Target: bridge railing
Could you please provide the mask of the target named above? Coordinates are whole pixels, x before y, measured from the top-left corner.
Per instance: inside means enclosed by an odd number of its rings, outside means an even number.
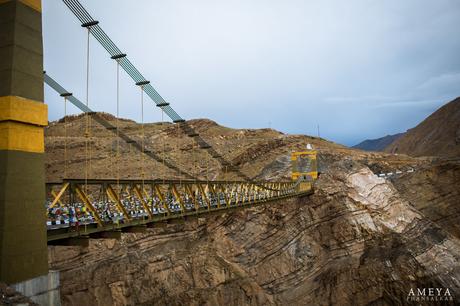
[[[78,227],[91,224],[97,227],[103,227],[109,225],[125,225],[134,221],[166,219],[193,214],[197,214],[260,203],[311,192],[313,185],[309,182],[262,182],[252,183],[241,181],[207,181],[185,180],[144,180],[128,179],[118,180],[112,179],[90,180],[78,179],[69,179],[62,182],[47,184],[47,225],[49,230],[63,228]]]

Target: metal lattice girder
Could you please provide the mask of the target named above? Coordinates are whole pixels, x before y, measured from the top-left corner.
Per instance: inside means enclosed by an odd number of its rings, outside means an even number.
[[[161,202],[161,203],[165,209],[168,213],[171,213],[169,206],[168,207],[167,202],[158,184],[155,184],[154,187],[155,194],[157,195]]]
[[[55,196],[48,192],[50,205],[58,199],[62,202],[61,206],[78,209],[85,207],[90,211],[94,219],[79,220],[78,224],[85,224],[84,229],[74,230],[71,222],[48,227],[50,240],[67,238],[95,232],[108,231],[125,227],[138,227],[154,222],[176,219],[216,211],[221,211],[260,204],[281,199],[306,195],[312,193],[312,183],[304,182],[296,189],[291,188],[296,182],[280,182],[276,183],[264,182],[250,183],[243,181],[211,181],[179,180],[138,180],[126,179],[116,180],[104,179],[100,180],[92,179],[73,179],[62,182],[46,184],[49,190],[60,190]],[[274,186],[282,188],[282,193],[262,187],[270,187]],[[115,204],[120,215],[111,207]],[[63,214],[59,219],[67,219]],[[93,202],[89,199],[100,199]],[[56,212],[52,212],[55,218]],[[69,210],[60,209],[64,212]]]
[[[199,209],[199,205],[196,198],[195,193],[194,191],[190,185],[185,185],[185,189],[187,193],[191,198],[193,202],[195,209],[197,210]]]
[[[203,188],[203,184],[198,183],[197,185],[198,187],[199,192],[200,192],[203,199],[204,199],[207,206],[208,210],[210,210],[210,202],[209,198],[205,192],[205,190]]]
[[[209,184],[208,183],[207,188],[210,192],[210,193],[213,197],[212,199],[217,202],[217,206],[219,209],[221,205],[216,191],[213,184]]]
[[[54,200],[51,203],[49,207],[49,208],[53,208],[57,203],[60,203],[60,205],[63,205],[61,198],[62,196],[69,186],[69,183],[64,183],[62,187],[58,193],[59,194],[55,194],[54,190],[51,190],[51,194],[54,196]]]
[[[106,187],[106,190],[107,194],[109,197],[116,205],[119,210],[128,220],[131,219],[129,214],[126,210],[120,199],[119,194],[112,188],[110,184],[109,183]],[[124,189],[120,190],[123,191],[123,190]]]
[[[179,192],[176,184],[171,184],[170,187],[172,191],[173,195],[180,205],[182,212],[186,211],[185,210],[184,202],[182,198],[182,196]]]
[[[144,208],[152,219],[153,215],[150,208],[148,206],[146,202],[144,197],[145,195],[145,191],[143,187],[142,188],[144,192],[142,192],[141,191],[137,185],[136,184],[133,188],[136,195],[141,202]],[[144,196],[143,194],[144,193]]]
[[[52,189],[51,193],[57,202],[58,203],[61,205],[63,205],[63,204],[59,197],[58,198],[58,194],[53,190]],[[55,205],[51,206],[49,207],[51,208]]]
[[[101,185],[108,197],[119,206],[121,211],[122,201],[117,196],[124,197],[130,201],[132,201],[135,195],[144,208],[148,208],[146,199],[158,199],[153,206],[158,207],[163,206],[167,203],[168,199],[164,194],[169,194],[169,198],[176,200],[178,204],[184,205],[186,200],[196,208],[195,202],[199,199],[203,202],[201,206],[211,206],[210,200],[213,200],[218,208],[222,204],[231,205],[254,201],[270,196],[277,196],[292,193],[292,186],[295,182],[271,183],[264,182],[255,184],[241,181],[197,181],[175,180],[122,180],[112,180],[108,179],[98,180],[91,179],[85,180],[70,179],[66,180],[60,192],[62,194],[69,184]],[[277,188],[286,189],[281,192],[270,190],[260,187],[260,185],[265,185],[269,187],[276,185]],[[117,193],[111,185],[119,185],[121,189]],[[62,183],[50,183],[55,187]],[[150,210],[145,209],[147,213]]]
[[[78,185],[75,185],[73,189],[78,197],[81,199],[85,207],[89,209],[92,212],[93,216],[98,224],[101,226],[102,226],[102,221],[96,210],[92,204],[88,197]]]
[[[230,204],[229,199],[228,201],[228,196],[229,194],[227,192],[226,187],[223,186],[225,185],[219,184],[218,183],[219,190],[220,190],[225,202],[226,206],[229,206]]]

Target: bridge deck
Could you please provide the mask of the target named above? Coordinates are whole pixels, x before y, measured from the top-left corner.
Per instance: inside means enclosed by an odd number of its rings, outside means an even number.
[[[56,183],[47,184],[48,200],[47,204],[48,228],[48,242],[75,237],[87,236],[98,233],[105,232],[127,230],[134,227],[153,225],[157,222],[179,219],[216,212],[220,212],[258,205],[282,199],[308,195],[314,192],[311,182],[257,182],[223,181],[139,180],[134,179],[114,180],[109,179],[95,180],[88,180],[74,179]]]

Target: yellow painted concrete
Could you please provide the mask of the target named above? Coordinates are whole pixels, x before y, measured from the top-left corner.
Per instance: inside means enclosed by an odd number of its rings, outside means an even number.
[[[0,150],[5,150],[29,152],[40,153],[44,153],[44,131],[43,127],[19,122],[11,121],[4,121],[0,123]]]
[[[22,3],[26,5],[39,12],[41,12],[42,11],[41,0],[18,0]],[[14,0],[0,0],[0,4],[5,3],[11,1],[16,1]]]
[[[296,160],[300,157],[298,156],[309,155],[310,160],[311,159],[316,159],[316,157],[317,151],[313,150],[309,150],[311,151],[306,151],[292,152],[291,155],[291,160]]]
[[[43,103],[36,101],[16,96],[4,96],[0,98],[0,121],[13,121],[26,123],[39,126],[46,126],[48,123],[48,116],[47,105]]]

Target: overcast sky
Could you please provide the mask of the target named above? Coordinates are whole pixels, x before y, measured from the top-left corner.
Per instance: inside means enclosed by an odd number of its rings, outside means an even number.
[[[271,127],[286,133],[316,135],[319,123],[321,136],[346,145],[353,145],[363,140],[404,131],[414,126],[442,105],[460,95],[460,0],[375,0],[371,1],[277,0],[142,0],[130,1],[100,0],[81,0],[82,4],[129,59],[184,119],[209,118],[223,125],[239,128]],[[44,59],[46,72],[83,102],[85,97],[86,31],[62,1],[43,0]],[[91,39],[90,108],[115,114],[116,65],[96,40]],[[123,71],[121,78],[121,107],[120,116],[140,121],[140,91]],[[64,113],[62,98],[45,85],[45,100],[49,107],[50,120],[59,119]],[[161,121],[161,112],[147,99],[146,122]],[[68,112],[79,113],[72,106]]]

